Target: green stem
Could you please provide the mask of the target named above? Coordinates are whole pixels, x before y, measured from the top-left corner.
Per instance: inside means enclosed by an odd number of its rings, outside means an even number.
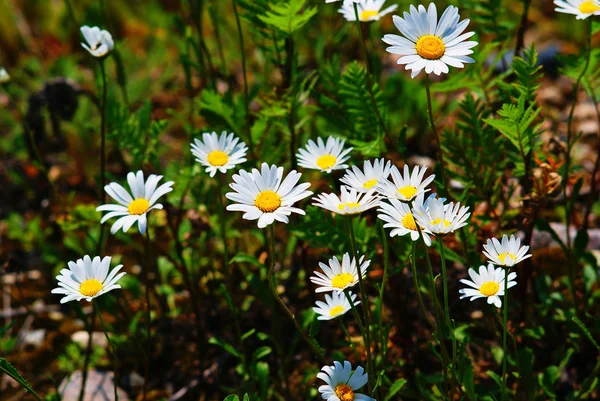
[[[435,328],[435,324],[431,320],[428,314],[423,301],[421,292],[419,288],[418,278],[417,274],[416,265],[416,248],[417,246],[416,241],[412,241],[412,252],[411,263],[413,279],[413,282],[417,296],[419,305],[422,311],[422,312],[428,323],[432,328]]]
[[[502,401],[506,401],[507,386],[506,388],[507,382],[507,334],[508,312],[508,274],[510,273],[510,269],[505,269],[504,288],[504,293],[503,316],[503,369],[502,378],[503,382],[502,391]]]
[[[371,101],[383,134],[386,136],[388,136],[387,130],[380,111],[373,93],[373,86],[371,78],[372,73],[372,69],[370,63],[368,52],[366,45],[366,41],[363,33],[361,23],[358,12],[358,4],[354,2],[354,10],[356,21],[356,25],[359,32],[360,39],[363,56],[364,57],[367,71],[366,75],[369,95]]]
[[[232,0],[232,4],[236,21],[237,27],[241,50],[242,67],[244,88],[245,121],[244,128],[248,142],[251,155],[254,155],[254,148],[253,141],[251,133],[249,129],[250,126],[249,121],[250,116],[249,105],[249,97],[247,77],[245,48],[242,28],[237,7],[237,0]]]
[[[296,329],[301,335],[304,340],[309,346],[315,355],[322,364],[326,365],[327,361],[321,351],[317,349],[313,342],[304,331],[296,319],[294,314],[289,310],[278,294],[274,282],[275,251],[274,228],[273,224],[269,225],[270,251],[270,266],[268,272],[268,282],[273,295],[281,307],[292,321]]]
[[[102,82],[102,92],[101,115],[101,133],[100,131],[101,138],[100,161],[100,175],[101,173],[100,182],[100,197],[99,201],[101,205],[106,203],[106,192],[104,188],[106,184],[106,115],[107,93],[107,89],[106,76],[104,64],[104,60],[103,58],[99,60]],[[100,234],[96,250],[96,254],[101,254],[104,241],[104,235],[105,231],[104,226],[100,223]]]
[[[565,201],[565,216],[567,257],[569,269],[569,278],[572,296],[576,311],[578,311],[578,304],[576,295],[575,276],[573,254],[572,250],[571,237],[569,227],[571,219],[572,209],[567,195],[567,191],[569,180],[569,173],[571,162],[571,151],[574,144],[572,141],[573,134],[572,125],[574,112],[577,102],[577,96],[582,80],[586,73],[590,63],[592,44],[592,18],[589,18],[588,26],[587,45],[587,50],[586,61],[583,69],[577,79],[574,85],[573,90],[574,99],[570,110],[567,122],[567,148],[565,156],[564,172],[563,179],[564,184],[563,189],[563,194]]]
[[[91,314],[89,323],[87,327],[88,335],[88,340],[87,344],[86,351],[82,373],[82,382],[78,400],[83,401],[88,375],[89,365],[91,357],[92,349],[92,336],[95,324],[95,314]]]
[[[106,338],[111,348],[113,355],[112,362],[113,360],[113,370],[114,374],[113,378],[114,390],[114,397],[115,401],[118,401],[117,382],[117,361],[116,348],[112,341],[110,340],[106,326],[99,307],[96,306],[96,303],[93,303],[93,307],[95,310],[98,316]]]
[[[361,298],[361,302],[365,323],[365,338],[366,342],[365,345],[367,354],[368,378],[369,376],[368,386],[369,392],[371,395],[371,389],[374,382],[374,374],[373,363],[371,355],[370,319],[369,312],[370,309],[368,295],[363,281],[358,254],[355,235],[353,225],[353,217],[346,218],[350,234],[352,255],[351,258],[355,261],[358,275],[359,287]]]
[[[439,155],[441,168],[442,178],[442,183],[444,192],[443,195],[449,195],[449,190],[447,182],[447,174],[446,176],[444,157],[439,134],[434,121],[432,109],[432,100],[431,96],[429,75],[427,73],[425,76],[425,82],[427,99],[428,109],[428,113],[430,124],[434,132]]]
[[[151,306],[150,301],[150,292],[149,271],[151,263],[150,248],[150,231],[148,226],[146,232],[146,247],[145,251],[147,260],[147,265],[143,268],[145,285],[146,319],[147,332],[146,347],[146,361],[144,369],[143,401],[146,401],[148,389],[149,371],[149,367],[151,360],[151,315],[150,310]]]
[[[454,385],[456,366],[456,345],[454,329],[450,316],[449,310],[448,291],[447,269],[446,264],[446,260],[444,252],[443,236],[438,236],[438,242],[440,250],[440,254],[442,267],[442,276],[444,300],[444,305],[445,323],[450,334],[453,346],[453,350],[451,364],[452,362],[451,369],[450,396],[449,400],[454,400]]]
[[[350,346],[355,353],[358,354],[358,352],[355,347],[353,343],[350,335],[348,331],[344,322],[343,323],[343,318],[342,316],[339,320],[343,331],[345,335]],[[350,305],[351,305],[352,308],[352,302]]]
[[[385,338],[385,331],[383,328],[383,312],[384,306],[383,297],[387,280],[388,273],[389,267],[389,257],[388,240],[382,220],[380,223],[380,228],[382,237],[384,257],[384,268],[382,281],[379,294],[380,311],[379,318],[379,328],[381,336],[381,347],[382,359],[385,358],[384,352],[387,342],[387,338]],[[382,360],[382,364],[384,361]]]

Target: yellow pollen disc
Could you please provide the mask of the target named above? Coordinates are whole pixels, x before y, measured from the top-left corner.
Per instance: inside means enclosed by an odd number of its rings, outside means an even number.
[[[344,307],[339,305],[330,309],[330,316],[333,317],[338,315],[344,312]]]
[[[402,224],[406,229],[414,231],[417,231],[417,226],[414,218],[412,214],[411,213],[407,213],[403,218],[402,220]]]
[[[354,393],[352,389],[349,385],[345,384],[340,384],[335,387],[335,392],[336,396],[341,400],[339,401],[354,401],[355,397]]]
[[[354,282],[354,277],[352,274],[348,273],[340,273],[333,277],[331,284],[333,288],[343,289],[348,285]]]
[[[86,280],[80,284],[80,293],[85,296],[90,297],[94,296],[103,289],[103,286],[101,282],[95,279],[89,279],[87,280]]]
[[[445,220],[439,219],[434,219],[436,220],[432,220],[431,223],[433,225],[437,225],[443,223],[445,227],[448,227],[451,223],[450,221],[443,219]]]
[[[499,290],[499,285],[498,283],[493,281],[489,281],[482,284],[479,290],[482,295],[487,297],[495,295]]]
[[[228,161],[229,160],[229,156],[224,152],[222,151],[216,150],[209,153],[207,158],[209,163],[213,166],[221,166],[225,165]]]
[[[259,193],[255,199],[254,203],[256,207],[260,210],[265,213],[269,213],[274,211],[281,206],[281,199],[280,195],[273,191],[269,190],[266,190]]]
[[[580,4],[579,9],[582,13],[589,14],[593,13],[597,11],[600,11],[600,5],[599,5],[594,1],[585,1]]]
[[[136,215],[141,215],[145,213],[149,208],[149,201],[143,198],[140,198],[133,201],[129,204],[128,209],[129,214]]]
[[[373,179],[364,183],[362,187],[366,189],[370,189],[377,185],[377,179]]]
[[[419,55],[423,58],[430,60],[436,60],[441,58],[445,53],[445,45],[443,41],[439,38],[435,36],[431,35],[426,35],[421,37],[417,41],[416,46],[416,50]]]
[[[513,264],[516,260],[516,256],[514,254],[510,253],[502,253],[498,255],[498,257],[502,264],[506,264],[507,263],[506,258],[512,259]]]
[[[326,170],[334,166],[335,165],[337,160],[336,157],[330,154],[320,156],[317,160],[316,163],[321,169]]]
[[[347,206],[350,209],[356,208],[360,207],[360,203],[354,202],[351,202],[347,203],[341,203],[337,206],[340,211],[344,211]]]
[[[368,21],[370,17],[375,17],[379,14],[378,11],[372,10],[363,10],[359,15],[360,22],[361,21]]]
[[[417,188],[413,186],[404,186],[406,187],[399,188],[398,191],[402,196],[408,200],[410,200],[417,192]]]

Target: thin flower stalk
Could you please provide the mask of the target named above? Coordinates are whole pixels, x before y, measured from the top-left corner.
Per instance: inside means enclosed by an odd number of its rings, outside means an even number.
[[[111,348],[112,355],[113,368],[114,400],[118,401],[117,380],[117,362],[116,347],[109,337],[107,328],[103,318],[99,307],[94,302],[93,307],[101,323],[105,337],[108,343]]]

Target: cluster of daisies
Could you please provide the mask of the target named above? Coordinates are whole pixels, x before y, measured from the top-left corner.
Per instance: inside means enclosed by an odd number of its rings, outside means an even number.
[[[411,170],[406,164],[401,170],[384,159],[365,161],[362,167],[347,165],[352,148],[344,148],[345,141],[330,137],[325,140],[309,141],[297,154],[300,167],[330,173],[335,170],[346,170],[341,180],[340,193],[323,193],[313,197],[313,205],[335,214],[352,217],[375,208],[377,217],[382,220],[391,237],[408,235],[412,241],[422,241],[428,246],[432,244],[431,237],[447,235],[467,225],[470,215],[468,207],[440,198],[427,187],[434,181],[434,174],[426,176],[426,166],[416,166]],[[457,7],[449,6],[439,17],[435,3],[427,5],[412,6],[402,17],[393,15],[393,23],[402,35],[387,34],[383,38],[388,52],[402,56],[396,61],[410,71],[413,78],[424,70],[426,74],[448,73],[449,66],[460,68],[475,61],[470,57],[477,42],[468,40],[475,33],[466,31],[469,19],[461,20]],[[226,210],[243,212],[243,219],[257,221],[258,228],[265,228],[276,221],[288,224],[291,213],[305,215],[304,209],[293,205],[313,194],[309,189],[311,183],[299,183],[302,174],[294,170],[285,175],[283,167],[262,163],[260,169],[242,170],[232,176],[231,191],[224,196],[232,202]],[[116,181],[105,186],[105,191],[117,203],[98,206],[97,211],[106,212],[100,223],[116,218],[110,229],[111,233],[126,232],[136,224],[141,235],[148,231],[148,212],[163,208],[158,199],[174,189],[172,181],[158,185],[163,176],[151,174],[146,180],[142,171],[127,174],[128,191]],[[500,241],[494,238],[487,241],[483,253],[490,264],[468,271],[470,279],[461,280],[467,287],[460,290],[461,298],[487,298],[488,303],[499,307],[506,290],[516,285],[516,272],[508,273],[514,265],[530,257],[527,246],[521,246],[519,238],[505,236]],[[340,260],[334,255],[327,263],[318,263],[322,271],[316,271],[311,279],[318,293],[325,293],[325,301],[317,301],[314,309],[320,320],[331,320],[342,316],[361,302],[350,290],[365,277],[370,263],[365,256],[345,253]],[[62,295],[61,303],[93,299],[121,286],[116,282],[126,273],[121,271],[122,264],[110,270],[111,256],[91,258],[87,255],[62,270],[57,278],[59,286],[51,292]],[[218,173],[225,174],[246,161],[247,146],[231,133],[223,132],[220,136],[214,132],[205,134],[191,145],[192,154],[212,178]],[[368,377],[360,366],[353,370],[350,362],[336,362],[331,366],[324,366],[317,377],[326,383],[318,388],[323,398],[329,401],[370,401],[375,399],[355,392],[367,383]],[[397,9],[396,5],[384,8],[385,0],[345,0],[339,11],[348,21],[374,22]],[[82,26],[80,30],[86,42],[81,45],[93,56],[103,60],[113,49],[114,43],[110,33],[97,27]],[[572,14],[581,20],[600,13],[600,2],[596,0],[554,0],[558,12]],[[4,68],[0,68],[0,83],[8,82],[11,78]]]

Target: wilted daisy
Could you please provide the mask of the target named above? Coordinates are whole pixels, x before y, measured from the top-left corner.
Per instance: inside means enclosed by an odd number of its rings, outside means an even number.
[[[0,84],[9,82],[11,78],[5,68],[1,67],[0,68]]]
[[[496,268],[490,263],[487,267],[483,265],[479,267],[479,274],[471,267],[468,272],[472,280],[461,279],[460,282],[473,288],[464,288],[459,290],[459,293],[462,294],[461,299],[469,297],[471,301],[483,297],[487,297],[487,304],[493,304],[499,308],[502,304],[500,296],[504,296],[504,279],[506,276],[506,270],[500,267]],[[514,280],[518,274],[513,272],[508,275],[507,288],[511,288],[517,284]]]
[[[585,19],[593,15],[600,15],[600,1],[594,0],[554,0],[554,4],[558,7],[554,10],[561,13],[571,14],[576,16],[576,19]]]
[[[395,198],[405,202],[409,202],[417,196],[430,190],[426,188],[436,177],[432,174],[423,180],[427,167],[425,166],[415,166],[411,174],[408,165],[404,164],[404,174],[401,174],[396,166],[392,166],[391,171],[392,183],[388,180],[383,180],[377,184],[376,190],[382,195],[388,198]]]
[[[210,174],[210,177],[214,177],[217,171],[224,173],[247,160],[245,156],[248,149],[244,142],[239,142],[239,138],[235,137],[233,133],[228,134],[224,130],[219,137],[215,132],[202,134],[202,141],[195,139],[193,144],[191,144],[191,151],[198,162],[207,167],[205,171]]]
[[[529,246],[521,246],[520,238],[515,238],[513,234],[508,239],[507,235],[504,235],[501,242],[496,239],[497,238],[488,239],[486,244],[483,245],[484,249],[483,254],[487,257],[489,262],[496,265],[510,267],[532,256],[531,254],[526,254],[529,249]]]
[[[385,15],[393,11],[397,8],[397,5],[393,5],[382,10],[381,10],[386,0],[361,0],[356,2],[359,20],[363,22],[376,21]],[[356,13],[354,7],[354,3],[346,0],[339,11],[347,21],[356,21]]]
[[[60,273],[56,278],[58,281],[58,287],[52,290],[51,293],[65,295],[60,301],[61,304],[75,300],[79,301],[85,299],[89,302],[93,299],[112,290],[121,288],[117,281],[127,273],[124,272],[117,274],[123,265],[118,265],[109,273],[111,257],[107,256],[102,259],[97,255],[93,260],[87,255],[75,262],[68,262],[69,269],[62,269]]]
[[[101,30],[97,27],[82,26],[80,30],[84,38],[87,43],[81,43],[82,46],[91,54],[96,57],[103,57],[113,50],[114,44],[111,34],[105,30]]]
[[[374,159],[372,164],[370,160],[365,160],[363,166],[363,170],[356,166],[352,166],[351,168],[346,170],[346,174],[339,180],[344,184],[361,192],[367,192],[376,187],[378,183],[388,178],[391,168],[391,162],[383,159]]]
[[[349,166],[343,163],[349,158],[348,154],[353,148],[344,149],[345,141],[332,137],[328,137],[326,143],[319,137],[316,143],[310,139],[305,149],[299,149],[297,156],[299,161],[298,165],[307,168],[320,170],[329,173],[333,170],[344,169]]]
[[[314,205],[328,210],[341,215],[356,215],[379,205],[379,198],[374,189],[371,190],[365,193],[360,192],[353,188],[342,186],[340,196],[333,193],[327,194],[320,194],[314,198],[315,200]]]
[[[325,294],[325,302],[321,301],[316,301],[316,305],[318,305],[312,309],[319,315],[316,319],[320,320],[330,320],[343,315],[352,308],[345,294],[342,292],[337,293],[333,292],[332,294]],[[355,301],[357,295],[350,292],[349,295],[352,302],[355,306],[361,303],[359,301]]]
[[[330,366],[324,366],[321,372],[317,374],[317,377],[325,382],[325,385],[321,385],[318,389],[323,399],[329,401],[376,401],[375,399],[363,394],[354,393],[368,383],[368,375],[364,373],[364,369],[359,365],[353,373],[351,363],[345,360],[343,366],[339,361],[334,361],[334,365]]]
[[[444,235],[455,231],[467,225],[467,220],[470,216],[469,207],[460,205],[460,203],[450,203],[444,206],[444,199],[430,199],[427,204],[427,209],[423,206],[419,206],[413,209],[413,215],[420,226],[436,235]]]
[[[101,219],[101,224],[113,217],[121,217],[111,226],[111,233],[114,234],[122,228],[124,232],[127,232],[131,226],[137,222],[139,231],[143,235],[147,227],[147,214],[150,210],[163,208],[162,204],[156,203],[159,198],[172,190],[173,181],[166,182],[157,188],[157,184],[164,177],[157,175],[151,174],[145,182],[144,175],[141,170],[136,173],[131,172],[127,174],[127,179],[133,198],[130,194],[124,187],[115,182],[109,184],[104,187],[106,193],[120,204],[108,204],[97,207],[96,211],[105,211],[109,212]]]
[[[411,77],[415,77],[424,69],[427,74],[433,73],[437,75],[449,72],[448,65],[459,68],[464,67],[464,63],[471,63],[475,61],[467,55],[474,53],[470,49],[476,46],[478,42],[465,40],[473,36],[475,32],[462,33],[469,23],[468,18],[459,23],[460,16],[456,7],[450,6],[445,10],[438,22],[436,5],[430,2],[427,11],[423,5],[419,5],[417,10],[416,6],[410,5],[410,13],[404,12],[404,18],[393,16],[393,22],[403,36],[388,34],[384,36],[383,41],[391,46],[386,49],[389,53],[402,55],[396,63],[406,65],[405,70],[412,70]]]
[[[317,293],[331,291],[340,292],[347,288],[351,287],[359,282],[358,272],[356,258],[351,259],[349,253],[345,253],[342,258],[342,264],[335,256],[329,259],[329,265],[321,262],[319,264],[323,272],[315,271],[315,276],[310,278],[311,282],[320,286],[316,290]],[[358,262],[360,266],[361,277],[365,277],[367,269],[370,264],[370,260],[362,261],[366,258],[362,255]]]
[[[228,210],[245,212],[242,217],[247,220],[258,220],[258,227],[262,229],[276,220],[288,224],[288,217],[292,212],[304,215],[306,213],[301,209],[292,207],[293,204],[311,195],[312,191],[306,191],[310,187],[310,183],[297,184],[302,174],[293,170],[283,179],[283,167],[270,166],[266,163],[262,163],[261,170],[254,169],[249,173],[241,169],[239,173],[232,176],[234,182],[229,185],[235,192],[226,193],[227,198],[237,203],[226,206]]]
[[[390,198],[389,204],[383,201],[380,204],[378,218],[385,222],[384,227],[391,228],[390,237],[399,236],[403,236],[409,233],[412,241],[418,241],[420,237],[418,227],[409,205],[396,199]],[[413,203],[415,207],[422,208],[427,211],[428,207],[429,201],[436,198],[436,194],[431,194],[424,203],[424,194],[419,194],[415,199]],[[424,240],[428,247],[431,245],[430,231],[421,228],[421,232]]]

